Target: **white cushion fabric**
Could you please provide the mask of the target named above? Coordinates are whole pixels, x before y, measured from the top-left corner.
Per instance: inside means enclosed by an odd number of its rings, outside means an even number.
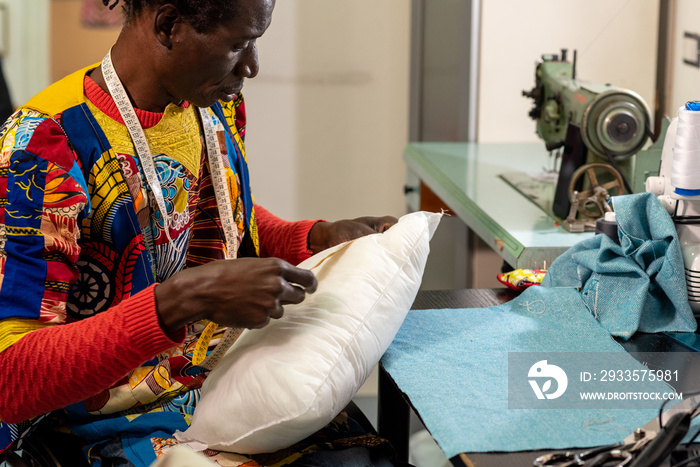
[[[211,449],[249,454],[273,452],[296,443],[325,426],[349,403],[387,349],[405,318],[419,288],[429,251],[429,243],[442,215],[438,213],[416,212],[401,217],[398,223],[383,233],[370,235],[335,247],[313,256],[298,266],[315,271],[319,288],[301,304],[285,306],[285,315],[262,329],[245,331],[206,379],[189,429],[175,436],[196,450]]]

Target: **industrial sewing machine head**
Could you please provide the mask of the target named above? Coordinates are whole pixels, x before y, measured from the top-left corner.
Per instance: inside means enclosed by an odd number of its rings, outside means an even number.
[[[650,137],[650,112],[644,100],[636,93],[607,84],[601,85],[578,80],[576,76],[576,51],[572,62],[567,61],[567,52],[564,48],[560,55],[543,55],[536,67],[536,81],[534,89],[522,93],[534,100],[534,106],[528,115],[537,122],[537,134],[543,139],[547,150],[561,152],[561,160],[552,209],[555,215],[564,220],[563,225],[569,231],[595,230],[595,220],[606,213],[608,196],[643,191],[646,176],[658,174],[659,155],[652,153],[644,157],[636,157]]]

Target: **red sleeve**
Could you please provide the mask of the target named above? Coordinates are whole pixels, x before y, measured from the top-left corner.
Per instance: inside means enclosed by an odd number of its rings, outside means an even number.
[[[185,337],[185,328],[172,340],[161,328],[158,321],[154,293],[155,285],[143,291],[102,313],[78,322],[45,328],[31,332],[0,354],[0,420],[9,423],[17,423],[86,399],[112,386],[134,369],[157,354],[182,343]]]
[[[261,206],[256,204],[255,212],[260,240],[260,252],[262,257],[275,257],[283,259],[294,265],[299,263],[308,258],[313,254],[308,245],[308,235],[314,224],[324,220],[308,220],[293,222],[283,220],[272,214]]]

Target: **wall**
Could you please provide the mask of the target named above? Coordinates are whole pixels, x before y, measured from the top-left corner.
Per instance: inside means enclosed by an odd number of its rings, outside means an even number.
[[[51,82],[55,81],[81,68],[100,61],[115,41],[119,32],[119,28],[90,28],[83,25],[80,20],[81,0],[51,0],[51,13],[50,34]]]
[[[669,102],[667,112],[672,117],[676,117],[678,109],[689,100],[700,100],[700,68],[684,63],[684,59],[697,62],[699,58],[698,53],[700,41],[684,37],[686,32],[700,37],[700,26],[697,20],[700,16],[700,2],[693,0],[675,0],[674,5],[675,13],[670,33],[671,37],[670,48],[672,52],[669,65],[671,74]]]
[[[526,2],[515,0],[483,0],[482,5],[482,38],[480,60],[478,142],[516,142],[537,141],[534,121],[527,116],[533,101],[521,95],[522,90],[530,90],[534,85],[535,62],[545,53],[558,53],[561,48],[569,48],[569,58],[575,48],[578,52],[577,70],[579,79],[597,83],[608,83],[635,91],[644,98],[653,112],[654,106],[658,17],[659,0],[530,0]]]
[[[408,138],[408,92],[410,4],[404,0],[329,2],[322,0],[285,0],[277,2],[270,30],[258,41],[261,70],[257,78],[246,83],[244,90],[249,119],[246,139],[254,193],[258,201],[282,217],[290,219],[323,217],[330,220],[365,215],[403,214],[405,173],[402,153]]]

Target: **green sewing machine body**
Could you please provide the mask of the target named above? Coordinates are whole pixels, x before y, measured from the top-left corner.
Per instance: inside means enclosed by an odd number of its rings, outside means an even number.
[[[576,51],[572,62],[567,61],[567,51],[563,49],[561,55],[545,54],[537,64],[535,72],[535,85],[530,91],[523,91],[523,95],[534,100],[534,105],[529,115],[536,123],[536,131],[548,150],[561,152],[561,162],[553,208],[554,214],[563,219],[571,217],[573,191],[579,192],[588,190],[597,183],[610,191],[621,174],[621,182],[617,194],[621,192],[644,192],[646,178],[658,174],[663,140],[650,144],[651,128],[650,111],[643,98],[635,92],[608,84],[594,84],[576,78]],[[607,169],[594,180],[585,180],[577,169],[589,164],[595,164],[597,168]]]

